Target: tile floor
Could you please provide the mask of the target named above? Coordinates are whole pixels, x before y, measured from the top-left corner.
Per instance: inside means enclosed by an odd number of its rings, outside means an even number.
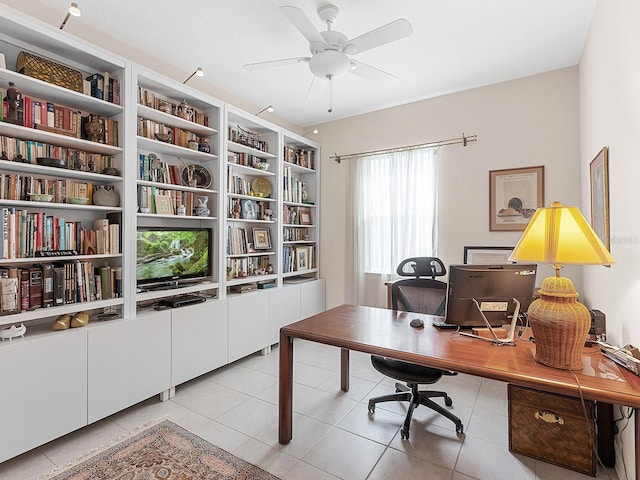
[[[366,403],[369,397],[393,391],[393,381],[382,376],[372,368],[368,355],[351,352],[351,390],[345,394],[339,390],[339,349],[296,339],[294,351],[294,435],[290,444],[283,446],[277,442],[278,348],[274,348],[269,356],[253,355],[177,387],[175,397],[165,403],[155,397],[101,421],[0,464],[0,479],[13,480],[35,479],[144,424],[165,417],[218,446],[286,480],[326,480],[330,479],[373,480],[424,478],[435,480],[517,480],[586,479],[590,477],[523,456],[511,454],[508,449],[506,384],[470,376],[446,377],[437,385],[448,391],[454,402],[453,410],[464,422],[466,435],[456,436],[454,424],[423,406],[415,410],[410,440],[401,440],[399,431],[406,407],[399,403],[378,404],[374,416],[369,416]],[[613,470],[601,470],[598,478],[617,478]]]

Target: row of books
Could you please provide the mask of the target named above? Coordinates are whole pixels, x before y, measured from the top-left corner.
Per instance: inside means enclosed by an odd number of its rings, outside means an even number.
[[[263,152],[268,152],[269,150],[267,142],[261,139],[259,133],[244,129],[238,125],[228,125],[228,137],[230,141],[236,143],[250,147]]]
[[[156,134],[167,134],[169,139],[168,143],[184,147],[188,147],[188,143],[191,141],[199,142],[199,137],[196,133],[176,127],[167,126],[163,124],[151,120],[138,117],[137,124],[137,135],[141,137],[160,140],[161,139],[156,137]]]
[[[305,183],[295,176],[294,176],[290,167],[284,167],[283,186],[283,202],[307,203],[309,201]]]
[[[138,205],[142,213],[178,215],[178,207],[185,206],[185,216],[195,216],[196,196],[193,192],[156,188],[158,187],[142,185],[138,187]]]
[[[84,85],[84,93],[93,97],[107,101],[115,104],[120,105],[120,82],[118,78],[114,78],[107,72],[91,74],[86,79]]]
[[[287,242],[288,241],[309,241],[309,228],[285,227],[283,229],[283,241]]]
[[[107,219],[94,219],[93,229],[88,228],[79,221],[71,221],[64,218],[46,214],[42,212],[31,212],[6,207],[1,209],[2,237],[0,244],[0,258],[8,259],[21,258],[30,258],[40,256],[54,256],[58,253],[73,255],[80,254],[90,255],[97,254],[120,254],[120,225]]]
[[[315,249],[313,245],[307,245],[303,246],[287,246],[283,247],[283,272],[286,273],[294,272],[298,271],[298,272],[311,269],[316,268]]]
[[[311,214],[309,209],[305,207],[298,207],[283,205],[283,215],[282,220],[284,225],[311,225],[312,223]],[[307,216],[306,221],[303,217],[303,214]]]
[[[89,139],[84,127],[89,119],[89,115],[85,115],[80,111],[66,106],[24,95],[22,99],[21,106],[18,110],[18,119],[12,122],[28,128],[33,128],[78,138]],[[118,122],[110,118],[99,118],[104,127],[102,137],[98,142],[118,147]],[[3,115],[5,121],[9,120]]]
[[[65,160],[66,168],[71,169],[90,172],[101,173],[106,168],[112,168],[116,167],[116,162],[114,158],[110,156],[82,151],[74,149],[31,140],[24,140],[0,135],[0,147],[2,152],[6,152],[4,160],[18,161],[31,164],[37,164],[37,158],[53,158],[61,160]]]
[[[231,165],[227,165],[227,192],[231,194],[251,195],[252,191],[252,184],[251,179],[244,178],[244,177],[233,174],[233,170]]]
[[[155,156],[140,154],[139,157],[139,179],[143,180],[176,185],[183,185],[180,170],[177,166],[161,160]]]
[[[233,152],[229,151],[227,155],[227,159],[228,163],[230,163],[257,168],[257,164],[264,162],[264,159],[247,153],[237,152]]]
[[[177,116],[178,106],[180,102],[160,95],[139,85],[138,87],[138,102],[139,104]],[[193,122],[205,126],[209,127],[209,117],[197,109],[194,109]]]
[[[315,154],[315,150],[306,150],[298,148],[294,148],[289,146],[284,146],[284,161],[293,164],[314,170]]]
[[[23,268],[13,267],[6,267],[0,268],[0,312],[4,314],[17,313],[42,308],[46,308],[75,303],[81,303],[122,297],[122,269],[118,266],[95,266],[89,261],[67,262],[38,264]]]
[[[37,194],[49,194],[53,195],[52,201],[58,203],[64,203],[66,197],[71,197],[88,198],[88,204],[92,204],[92,197],[95,189],[95,185],[89,182],[85,182],[69,179],[58,179],[13,173],[8,173],[0,172],[0,199],[28,201],[32,199],[32,195]]]
[[[228,227],[227,243],[227,255],[239,255],[256,252],[254,250],[249,248],[250,238],[245,228],[241,227]]]
[[[260,256],[258,257],[228,258],[227,261],[227,279],[232,280],[230,279],[244,278],[259,275],[264,275],[267,273],[269,266],[269,256]]]

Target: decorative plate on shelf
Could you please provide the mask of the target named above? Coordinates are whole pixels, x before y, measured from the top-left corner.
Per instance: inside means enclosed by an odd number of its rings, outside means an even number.
[[[264,197],[266,198],[270,196],[271,192],[271,184],[266,178],[262,177],[258,177],[253,181],[252,185],[252,189],[255,195],[260,197]]]
[[[199,188],[207,188],[211,186],[212,181],[212,177],[210,172],[204,167],[200,165],[195,164],[191,164],[182,169],[181,176],[183,181],[186,185],[191,186],[190,180],[195,180],[195,186]]]

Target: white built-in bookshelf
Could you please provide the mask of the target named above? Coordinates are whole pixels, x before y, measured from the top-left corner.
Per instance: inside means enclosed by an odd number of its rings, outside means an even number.
[[[24,324],[26,335],[0,341],[0,377],[8,394],[0,396],[0,410],[25,412],[6,417],[0,442],[0,462],[10,458],[155,395],[170,399],[177,385],[278,342],[279,327],[324,310],[324,283],[319,274],[319,187],[320,147],[314,142],[176,81],[6,7],[0,13],[0,49],[7,66],[0,69],[0,93],[6,99],[10,81],[20,90],[26,110],[19,121],[4,110],[0,130],[0,206],[5,234],[0,243],[0,332]],[[22,51],[80,73],[80,87],[69,88],[67,74],[54,76],[59,85],[17,71],[18,57]],[[167,287],[137,283],[141,275],[167,277],[154,271],[158,258],[183,282],[167,281]],[[90,314],[88,326],[54,331],[53,323],[81,312]],[[204,302],[181,308],[167,308],[161,303],[180,294],[198,295]],[[208,232],[207,274],[200,276],[203,262],[201,232]],[[84,126],[92,115],[103,128],[90,138]],[[181,236],[165,242],[164,231],[179,231]],[[56,404],[55,414],[50,410],[52,397]]]

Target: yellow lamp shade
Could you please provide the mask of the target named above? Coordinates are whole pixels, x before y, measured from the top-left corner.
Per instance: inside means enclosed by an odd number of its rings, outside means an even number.
[[[559,202],[553,202],[550,207],[541,208],[536,211],[510,256],[510,260],[517,261],[529,261],[539,263],[547,263],[556,265],[579,264],[612,265],[615,261],[607,249],[587,222],[577,207],[565,207]]]

